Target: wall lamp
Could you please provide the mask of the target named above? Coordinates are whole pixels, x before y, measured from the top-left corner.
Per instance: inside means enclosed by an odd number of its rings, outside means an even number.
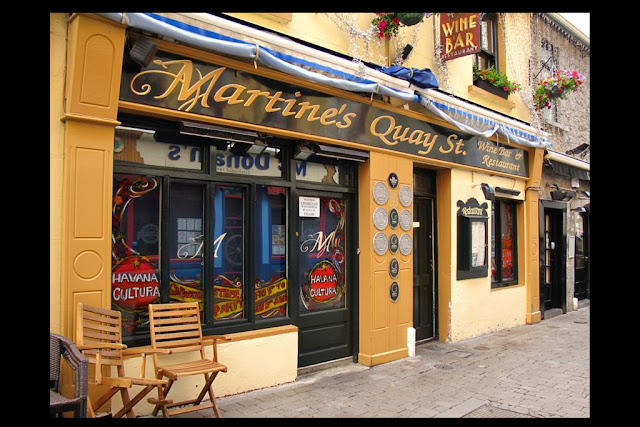
[[[295,146],[293,155],[294,159],[304,161],[308,160],[311,156],[315,155],[315,153],[310,145],[305,143],[300,143]]]
[[[521,193],[520,192],[519,190],[510,189],[499,187],[495,187],[495,189],[494,189],[496,193],[500,193],[512,196],[517,196]]]
[[[480,185],[482,189],[485,199],[491,201],[495,201],[495,190],[490,185],[486,183],[485,183],[480,184]],[[473,186],[476,187],[477,185]]]
[[[563,191],[555,182],[554,184],[550,186],[556,189],[550,192],[553,200],[560,201],[567,201],[571,199],[576,195],[575,191],[571,190],[569,190]]]
[[[255,132],[237,129],[230,129],[225,127],[195,122],[185,121],[181,121],[180,134],[209,138],[221,141],[220,143],[216,143],[216,147],[223,150],[227,148],[229,144],[233,143],[230,150],[233,154],[241,155],[250,154],[259,155],[266,149],[266,145]]]
[[[571,209],[572,212],[584,213],[587,212],[585,208],[581,206],[580,207],[574,208]]]
[[[140,65],[145,67],[149,65],[158,50],[158,46],[150,40],[144,37],[140,37],[136,39],[136,40],[129,53],[130,58],[136,63]]]
[[[310,156],[315,156],[336,159],[342,159],[361,162],[366,161],[369,157],[369,153],[367,152],[326,145],[307,142],[301,142],[295,146],[293,154],[294,159],[299,160],[309,160]]]

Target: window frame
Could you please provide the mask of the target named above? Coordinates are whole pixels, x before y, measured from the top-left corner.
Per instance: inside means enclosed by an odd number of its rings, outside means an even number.
[[[210,260],[204,263],[203,270],[202,290],[204,303],[202,321],[203,334],[210,335],[242,332],[292,324],[294,315],[292,301],[299,296],[291,286],[292,281],[290,267],[292,261],[289,235],[296,223],[290,219],[291,205],[296,188],[302,190],[319,190],[337,193],[356,193],[357,168],[351,162],[343,162],[348,178],[347,184],[334,184],[330,185],[308,181],[296,181],[296,161],[293,157],[292,147],[297,140],[286,140],[275,137],[267,142],[281,150],[282,155],[280,159],[282,174],[278,177],[256,176],[216,172],[216,165],[218,150],[214,144],[205,139],[201,144],[202,169],[198,170],[150,165],[117,160],[113,161],[112,179],[115,174],[153,175],[161,181],[160,210],[160,242],[159,267],[161,303],[170,302],[169,285],[169,249],[170,187],[172,182],[199,184],[204,186],[204,211],[203,226],[205,233],[202,258],[208,260],[212,255],[212,225],[214,214],[213,197],[216,185],[228,185],[244,188],[243,248],[244,254],[243,268],[244,316],[240,319],[215,321],[213,313],[213,264]],[[258,319],[255,314],[255,249],[250,237],[255,233],[254,208],[251,202],[256,196],[259,186],[285,187],[286,227],[285,265],[288,298],[286,316],[269,319]],[[123,126],[151,129],[173,123],[168,119],[152,119],[138,115],[121,114],[117,117]],[[130,346],[149,345],[151,336],[146,331],[138,335],[123,336],[123,342]]]
[[[499,45],[498,40],[498,15],[495,13],[483,13],[480,25],[480,39],[482,41],[483,33],[482,22],[490,18],[492,34],[493,34],[493,46],[494,54],[488,51],[482,47],[482,42],[480,41],[480,52],[473,54],[473,61],[480,70],[490,68],[491,66],[495,67],[496,71],[500,71],[498,59],[498,49]],[[482,67],[482,62],[481,58],[486,58],[488,65],[487,67]]]
[[[516,285],[518,284],[518,247],[517,222],[518,200],[496,198],[492,203],[491,213],[492,217],[491,224],[491,240],[492,244],[491,253],[491,267],[495,262],[496,280],[493,279],[493,275],[491,275],[491,288],[501,288]],[[500,208],[502,203],[507,203],[512,206],[513,214],[512,228],[511,233],[513,237],[512,253],[513,273],[513,279],[502,280],[502,235],[501,210]]]

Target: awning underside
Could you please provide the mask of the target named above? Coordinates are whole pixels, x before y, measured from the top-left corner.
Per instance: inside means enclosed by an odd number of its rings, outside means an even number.
[[[465,109],[459,106],[445,103],[433,95],[433,88],[418,92],[408,89],[401,90],[379,82],[369,80],[330,66],[276,50],[254,43],[250,43],[152,13],[99,13],[99,15],[134,28],[173,39],[186,44],[225,55],[230,55],[247,59],[287,74],[316,83],[352,92],[378,94],[397,98],[422,105],[430,112],[463,132],[476,136],[488,138],[496,134],[503,136],[509,141],[526,147],[543,148],[550,148],[552,144],[531,127],[524,125],[524,130],[476,112],[472,109]],[[366,75],[378,73],[373,71]]]

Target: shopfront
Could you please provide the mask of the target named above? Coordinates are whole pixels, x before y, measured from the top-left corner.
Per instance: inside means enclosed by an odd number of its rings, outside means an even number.
[[[147,36],[159,48],[147,66],[137,66],[128,60],[130,46],[139,35],[103,18],[81,15],[74,22],[72,68],[80,76],[69,85],[65,144],[70,147],[66,183],[68,190],[65,224],[69,225],[63,276],[69,278],[62,295],[68,314],[79,301],[122,311],[126,345],[148,346],[147,305],[152,302],[199,301],[205,334],[227,334],[233,339],[219,348],[230,372],[220,377],[219,397],[293,380],[299,367],[348,357],[368,367],[408,356],[413,330],[417,339],[459,340],[501,328],[539,321],[537,240],[538,236],[538,192],[543,150],[463,133],[434,116],[393,106],[376,99],[318,84],[246,62]],[[86,43],[100,44],[102,36],[118,47],[111,56],[83,57]],[[100,98],[88,89],[92,83],[101,88],[93,69],[101,70],[103,81],[118,82]],[[71,332],[74,319],[69,315],[62,320]],[[108,268],[93,268],[101,260]]]

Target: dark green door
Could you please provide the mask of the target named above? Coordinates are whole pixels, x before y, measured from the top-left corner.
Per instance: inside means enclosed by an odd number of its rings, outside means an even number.
[[[429,198],[416,196],[414,200],[414,222],[418,222],[419,226],[414,228],[414,253],[413,296],[413,326],[416,331],[416,340],[426,340],[434,337],[434,240],[433,213],[433,199]]]
[[[297,303],[297,325],[299,329],[299,347],[298,366],[301,367],[352,355],[352,345],[351,316],[353,271],[356,265],[353,258],[354,249],[351,225],[353,204],[351,196],[335,193],[301,191],[295,196],[297,211],[296,219],[297,225],[294,240],[297,260],[294,259],[293,274],[297,279],[298,288]]]

